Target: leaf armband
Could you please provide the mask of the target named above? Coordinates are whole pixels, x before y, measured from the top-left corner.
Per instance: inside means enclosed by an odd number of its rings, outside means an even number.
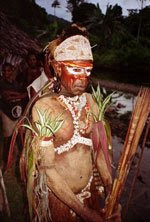
[[[43,138],[40,142],[40,146],[46,148],[52,145],[53,143],[53,137],[51,136],[52,137],[47,137]]]
[[[61,127],[64,121],[65,120],[61,119],[62,114],[61,114],[56,117],[52,119],[51,114],[47,115],[47,110],[46,110],[43,112],[41,111],[36,107],[37,112],[39,117],[38,121],[37,121],[32,124],[27,118],[28,124],[23,124],[23,126],[31,130],[36,137],[42,138],[44,145],[44,143],[46,144],[50,143],[51,139],[53,138],[55,134]],[[46,139],[43,139],[44,138],[48,138],[49,138],[47,142]],[[46,146],[48,146],[47,144]]]

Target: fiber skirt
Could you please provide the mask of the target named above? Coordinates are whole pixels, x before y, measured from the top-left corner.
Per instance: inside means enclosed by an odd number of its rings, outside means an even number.
[[[83,222],[83,219],[76,214],[66,205],[61,201],[51,192],[50,191],[49,198],[49,204],[51,213],[52,221],[55,222]],[[101,208],[100,207],[100,203],[102,200],[98,194],[95,188],[94,182],[92,182],[91,187],[91,197],[87,199],[84,200],[84,205],[88,207],[97,211],[98,212],[100,212]]]

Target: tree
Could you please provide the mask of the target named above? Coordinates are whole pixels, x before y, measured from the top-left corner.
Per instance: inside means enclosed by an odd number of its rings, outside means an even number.
[[[81,4],[85,2],[85,0],[66,0],[67,4],[67,8],[69,12],[71,12],[73,18],[74,11],[77,11],[77,9],[79,6]]]
[[[72,13],[72,21],[76,23],[78,22],[81,23],[85,24],[86,23],[91,19],[91,15],[95,14],[96,9],[98,9],[95,7],[97,6],[91,3],[81,3],[80,5],[76,7]]]
[[[141,1],[141,5],[140,16],[138,29],[137,36],[137,42],[139,42],[139,39],[142,25],[142,13],[144,5],[144,1],[147,1],[145,0],[139,0]]]
[[[51,5],[54,9],[54,16],[56,16],[56,8],[60,8],[60,4],[58,0],[54,0],[52,4]]]

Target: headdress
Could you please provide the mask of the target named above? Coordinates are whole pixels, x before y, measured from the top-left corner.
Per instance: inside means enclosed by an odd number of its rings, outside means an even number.
[[[50,42],[48,46],[47,45],[47,49],[49,49],[51,58],[53,57],[56,61],[60,61],[79,60],[93,60],[93,57],[90,44],[88,39],[85,37],[81,35],[75,35],[70,37],[69,37],[60,43],[60,39],[59,38],[54,40],[55,41]]]
[[[61,43],[57,46],[54,52],[54,59],[57,61],[77,60],[93,60],[93,58],[90,44],[88,39],[85,37],[81,35],[76,35],[68,38]]]

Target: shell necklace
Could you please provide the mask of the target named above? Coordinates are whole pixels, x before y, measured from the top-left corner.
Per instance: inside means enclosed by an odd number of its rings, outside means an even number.
[[[74,128],[74,132],[72,138],[66,143],[56,148],[55,147],[55,152],[57,152],[59,154],[63,152],[67,151],[74,147],[77,143],[86,144],[84,145],[92,146],[92,142],[91,139],[83,137],[80,135],[79,126],[79,119],[81,115],[82,108],[86,105],[86,96],[87,95],[83,94],[80,96],[70,97],[66,97],[63,95],[59,96],[59,100],[65,104],[70,112],[72,116],[73,120]]]

